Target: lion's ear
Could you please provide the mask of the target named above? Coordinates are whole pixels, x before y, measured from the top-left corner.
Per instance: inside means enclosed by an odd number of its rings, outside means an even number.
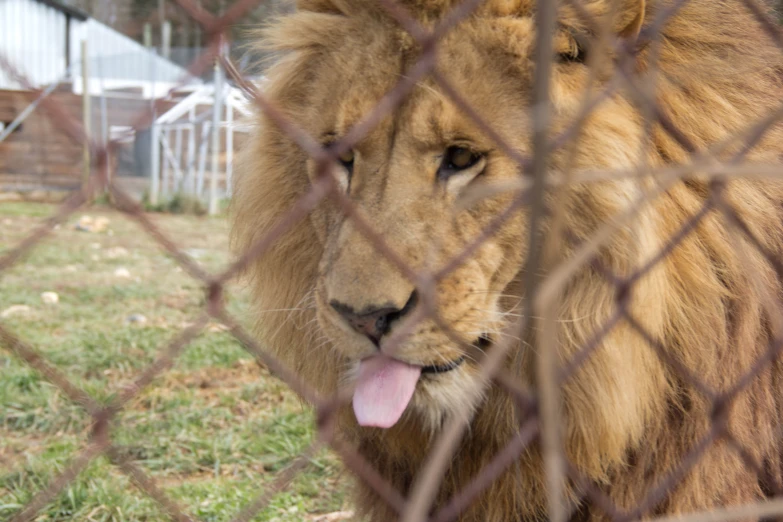
[[[593,32],[596,24],[608,24],[613,34],[625,39],[634,39],[639,33],[644,23],[648,4],[647,0],[580,0],[581,7],[577,9],[568,2],[564,2],[561,11],[561,23],[567,27],[571,27],[579,32]],[[586,13],[592,20],[588,22],[580,11]]]
[[[645,19],[646,5],[646,0],[613,0],[612,7],[616,15],[613,17],[614,21],[614,28],[619,37],[632,39],[638,36]]]
[[[346,0],[297,0],[297,9],[301,11],[306,11],[319,13],[344,15],[349,11]]]

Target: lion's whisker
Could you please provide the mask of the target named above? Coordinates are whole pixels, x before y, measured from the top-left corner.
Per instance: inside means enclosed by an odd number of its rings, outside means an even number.
[[[263,314],[263,313],[284,312],[302,311],[309,310],[314,310],[315,306],[310,307],[289,308],[271,309],[266,309],[257,311],[256,313]]]

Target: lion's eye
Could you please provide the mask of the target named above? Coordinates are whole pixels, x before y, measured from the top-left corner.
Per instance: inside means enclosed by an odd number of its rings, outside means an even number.
[[[353,150],[349,150],[349,151],[344,152],[339,156],[339,160],[345,165],[353,164],[354,160],[354,154]]]
[[[335,172],[338,182],[344,191],[348,191],[350,187],[356,155],[354,149],[349,149],[342,152],[335,157],[335,163],[342,167],[345,171],[345,173]],[[323,147],[328,151],[335,152],[334,150],[338,143],[332,139],[328,139],[323,141]],[[334,138],[334,135],[329,135],[328,138]]]
[[[353,149],[347,151],[340,154],[338,158],[341,164],[350,172],[352,172],[355,156]]]
[[[569,48],[564,52],[559,53],[556,60],[560,63],[575,63],[582,64],[586,63],[587,57],[586,49],[584,43],[581,42],[579,38],[574,37],[569,39]]]
[[[482,159],[482,155],[476,153],[466,148],[453,146],[447,149],[443,157],[438,173],[439,179],[446,179],[451,176],[465,170],[469,169],[478,163]]]

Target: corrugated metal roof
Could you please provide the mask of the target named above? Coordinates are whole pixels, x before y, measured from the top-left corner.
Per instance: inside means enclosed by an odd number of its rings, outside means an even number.
[[[0,0],[0,52],[31,85],[39,87],[69,77],[75,90],[82,88],[79,72],[81,65],[81,41],[88,41],[90,81],[89,87],[92,92],[140,86],[147,97],[163,95],[173,84],[202,82],[191,76],[188,71],[132,39],[89,17],[59,1],[51,0]],[[18,89],[24,87],[15,77],[0,68],[0,88]]]
[[[79,42],[86,39],[89,43],[89,55],[92,74],[105,79],[131,79],[150,82],[179,82],[190,76],[186,69],[175,64],[130,38],[91,18],[87,21],[71,29],[71,63],[76,63],[81,61]]]
[[[42,86],[61,79],[65,73],[68,64],[65,51],[67,36],[67,20],[71,19],[71,26],[84,24],[85,21],[71,17],[60,10],[41,2],[30,0],[0,0],[0,52],[6,60],[34,86]],[[0,88],[18,89],[23,87],[10,72],[0,68]]]
[[[56,0],[34,0],[36,1],[58,10],[68,15],[83,21],[90,17],[86,12],[79,9]]]

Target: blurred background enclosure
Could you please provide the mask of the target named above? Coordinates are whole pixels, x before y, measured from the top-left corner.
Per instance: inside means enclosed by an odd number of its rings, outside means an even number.
[[[3,0],[0,4],[0,52],[10,67],[0,69],[0,193],[4,199],[56,199],[79,186],[86,175],[89,156],[82,145],[55,130],[45,113],[46,99],[66,108],[72,117],[86,122],[90,139],[99,146],[117,140],[110,163],[110,172],[133,196],[154,206],[181,197],[196,199],[215,211],[230,195],[234,152],[240,147],[247,129],[241,121],[251,114],[245,95],[217,68],[208,66],[195,76],[189,69],[206,54],[208,38],[204,30],[177,3],[163,0]],[[246,79],[261,84],[267,59],[252,48],[252,30],[269,17],[293,7],[287,0],[272,0],[252,9],[232,26],[220,52],[231,56]],[[197,7],[218,16],[228,8],[226,0],[201,0]],[[139,122],[140,114],[151,121]]]
[[[145,41],[145,25],[150,33],[150,44],[162,53],[166,46],[164,25],[170,25],[170,59],[176,63],[185,66],[191,63],[206,40],[203,28],[197,23],[174,2],[162,0],[72,0],[66,3],[87,13],[96,20],[141,43]],[[241,45],[249,39],[248,30],[256,27],[271,15],[290,10],[295,6],[293,0],[270,0],[262,3],[248,13],[231,31],[235,43],[233,49],[236,57],[243,58],[247,63],[248,57]],[[201,0],[197,3],[208,12],[219,14],[224,12],[231,3],[229,0]]]
[[[3,0],[0,4],[0,53],[10,61],[9,65],[28,80],[26,84],[0,66],[0,198],[55,199],[80,186],[86,175],[89,158],[82,145],[55,131],[40,107],[46,98],[58,101],[75,117],[88,122],[89,137],[99,146],[117,140],[109,172],[132,196],[155,207],[177,198],[195,199],[215,211],[231,194],[234,155],[248,131],[242,120],[251,114],[239,85],[233,85],[217,67],[203,67],[200,75],[193,75],[187,70],[205,54],[208,37],[203,27],[176,2],[165,0]],[[253,31],[271,16],[294,9],[294,0],[270,0],[253,7],[230,27],[223,52],[230,56],[246,80],[262,85],[264,67],[272,59],[253,48]],[[194,4],[203,11],[220,16],[231,6],[229,0],[200,0]],[[146,108],[154,109],[150,122],[137,121]],[[773,0],[779,7],[783,14],[783,0]]]

